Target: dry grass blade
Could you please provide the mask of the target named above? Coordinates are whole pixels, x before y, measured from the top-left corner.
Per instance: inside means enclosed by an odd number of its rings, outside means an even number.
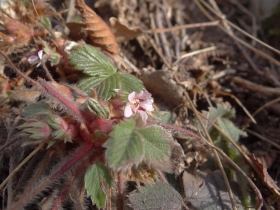
[[[278,144],[267,138],[249,129],[246,129],[246,133],[247,132],[257,137],[262,140],[267,142],[280,150],[280,146]]]
[[[229,182],[225,173],[224,169],[222,165],[222,163],[217,152],[217,150],[213,150],[214,155],[220,170],[221,170],[223,178],[225,182],[227,190],[228,191],[231,203],[234,210],[237,210],[233,197],[233,193],[230,186]],[[209,133],[208,133],[206,128],[202,121],[201,117],[199,116],[198,112],[193,103],[187,91],[184,90],[184,93],[191,106],[192,110],[194,113],[199,122],[202,127],[205,134],[208,140],[208,142],[206,142],[210,145],[213,145],[213,142],[211,138]]]
[[[15,174],[19,169],[33,157],[43,146],[45,144],[41,144],[26,157],[9,175],[1,184],[0,186],[0,190],[2,190],[5,185]]]
[[[229,96],[234,99],[243,110],[252,121],[252,122],[256,124],[257,123],[255,119],[254,118],[247,109],[237,97],[232,94],[225,92],[219,91],[215,91],[215,93],[223,95]]]
[[[261,208],[263,204],[262,200],[262,196],[260,192],[253,182],[233,161],[220,149],[212,145],[207,141],[205,140],[206,143],[216,151],[225,159],[233,166],[236,171],[240,172],[243,176],[248,182],[255,192],[256,192],[258,199],[259,202],[256,208],[257,210],[261,209]]]
[[[235,148],[239,151],[242,156],[246,161],[255,171],[259,176],[260,174],[260,172],[257,167],[256,167],[248,156],[248,155],[244,153],[238,145],[223,131],[213,122],[206,117],[200,113],[198,112],[199,115],[206,120],[222,134],[226,139],[230,141]],[[259,210],[262,205],[262,197],[259,191],[256,187],[254,183],[249,179],[250,181],[247,180],[249,184],[255,192],[258,198],[259,203],[258,208]],[[237,165],[237,168],[239,172],[242,171],[242,175],[244,173]],[[245,173],[246,176],[243,176],[247,179],[246,175],[247,176]],[[276,195],[278,194],[276,193],[275,193]],[[216,147],[215,149],[217,149]]]
[[[244,45],[245,46],[249,49],[260,55],[277,65],[280,66],[280,62],[263,52],[257,49],[241,39],[235,35],[234,34],[224,15],[218,10],[216,10],[204,1],[200,0],[194,0],[197,5],[206,16],[212,21],[216,20],[215,19],[202,5],[202,4],[210,10],[220,18],[221,18],[224,24],[225,25],[221,25],[221,23],[219,26],[222,30],[233,38],[237,45],[240,49],[244,56],[248,61],[252,67],[258,74],[262,74],[262,72],[257,68],[255,64],[247,54],[242,48],[240,44]],[[215,2],[211,1],[211,4],[215,4]],[[279,53],[275,50],[272,51]],[[260,42],[260,44],[264,44],[262,43]],[[267,45],[263,45],[266,46],[267,48]]]
[[[78,0],[76,1],[76,5],[75,7],[80,11],[81,15],[81,16],[86,27],[85,29],[87,33],[88,38],[89,38],[93,45],[100,47],[100,48],[109,52],[113,54],[119,54],[119,48],[117,43],[115,37],[106,23],[92,10],[85,4],[84,0]]]
[[[265,108],[270,106],[280,101],[280,97],[277,98],[268,102],[255,111],[252,115],[253,116],[255,116],[261,111]]]

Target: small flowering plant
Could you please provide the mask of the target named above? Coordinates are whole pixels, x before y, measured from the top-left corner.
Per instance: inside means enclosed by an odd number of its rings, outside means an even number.
[[[139,114],[144,122],[147,120],[148,116],[146,112],[147,111],[153,111],[154,109],[152,103],[153,105],[153,99],[151,98],[151,94],[145,90],[144,90],[139,93],[137,93],[134,91],[128,95],[128,101],[125,107],[124,111],[124,115],[127,119],[128,118],[137,113]]]
[[[174,159],[180,160],[183,155],[182,148],[172,137],[170,133],[159,124],[159,120],[154,118],[155,114],[152,95],[145,89],[141,81],[131,75],[119,71],[108,57],[94,47],[84,45],[74,48],[69,54],[69,62],[75,70],[81,70],[84,75],[79,80],[76,87],[58,84],[54,81],[49,81],[39,78],[36,83],[44,93],[40,103],[28,105],[23,112],[26,121],[19,129],[21,130],[19,136],[24,139],[23,145],[30,145],[43,144],[45,148],[51,151],[59,151],[59,155],[63,154],[70,156],[65,158],[65,162],[61,163],[46,182],[39,184],[35,190],[29,193],[34,196],[46,185],[50,184],[60,177],[70,173],[79,180],[83,176],[79,176],[81,168],[85,173],[84,180],[76,183],[84,183],[88,194],[96,205],[100,208],[105,208],[106,202],[106,193],[112,184],[112,176],[118,175],[119,192],[123,191],[122,187],[124,182],[129,180],[124,178],[129,174],[137,179],[141,176],[140,171],[151,175],[139,181],[144,183],[148,180],[157,181],[156,170],[172,173],[177,163]],[[49,57],[55,50],[47,51],[45,46],[44,50],[39,50],[37,54],[29,57],[28,61],[33,64],[43,62],[53,62]],[[55,206],[59,207],[66,191],[72,189],[70,184],[61,193]],[[29,198],[22,196],[16,204],[15,208],[21,206]],[[148,119],[149,112],[153,112],[152,117]],[[73,147],[78,149],[72,151]]]

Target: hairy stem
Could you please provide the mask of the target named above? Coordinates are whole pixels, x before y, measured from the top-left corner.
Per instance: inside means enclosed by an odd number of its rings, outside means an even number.
[[[27,193],[19,199],[11,209],[12,210],[16,210],[23,206],[28,202],[35,196],[44,189],[48,186],[52,184],[53,182],[59,178],[66,172],[70,169],[72,168],[78,163],[86,156],[90,153],[95,152],[96,157],[100,156],[102,153],[104,151],[99,148],[95,148],[97,147],[91,142],[87,142],[77,153],[58,170],[54,173],[36,188],[36,189],[29,193]]]

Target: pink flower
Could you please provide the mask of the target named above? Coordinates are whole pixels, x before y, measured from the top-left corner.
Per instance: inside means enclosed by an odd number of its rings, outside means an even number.
[[[43,50],[39,50],[41,51],[38,51],[38,55],[33,55],[28,58],[28,62],[31,64],[32,64],[36,63],[34,62],[39,63],[37,66],[41,65],[40,64],[40,60],[41,62],[43,55]]]
[[[145,121],[146,121],[148,117],[145,111],[153,111],[154,109],[152,105],[153,101],[153,100],[150,93],[146,91],[142,91],[139,93],[133,92],[128,95],[128,102],[125,107],[124,112],[124,116],[127,118],[137,113],[140,114],[140,115],[144,122]]]

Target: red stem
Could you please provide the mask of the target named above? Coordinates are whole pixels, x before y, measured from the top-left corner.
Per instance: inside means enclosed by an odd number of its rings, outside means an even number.
[[[168,129],[183,133],[189,136],[193,137],[199,141],[200,143],[208,148],[210,148],[200,136],[191,131],[178,127],[173,125],[161,123],[158,124],[167,129]]]
[[[61,207],[62,202],[65,198],[68,192],[69,192],[70,186],[71,185],[66,185],[68,186],[64,188],[64,189],[60,194],[52,208],[52,210],[59,210],[60,205]]]
[[[86,124],[89,124],[90,120],[89,115],[88,115],[82,111],[76,106],[74,101],[72,101],[59,92],[57,89],[50,85],[50,83],[49,83],[44,80],[40,78],[39,77],[38,81],[47,92],[51,95],[58,100],[71,111],[74,112],[81,121]]]
[[[53,174],[36,188],[34,191],[27,194],[20,199],[11,209],[12,210],[16,210],[20,208],[32,198],[38,194],[40,192],[54,181],[56,180],[66,172],[74,166],[90,152],[94,152],[94,153],[98,158],[103,152],[104,151],[99,149],[101,148],[96,148],[96,146],[91,142],[87,142],[81,149],[81,150],[77,152],[75,156],[62,166],[58,171]]]

